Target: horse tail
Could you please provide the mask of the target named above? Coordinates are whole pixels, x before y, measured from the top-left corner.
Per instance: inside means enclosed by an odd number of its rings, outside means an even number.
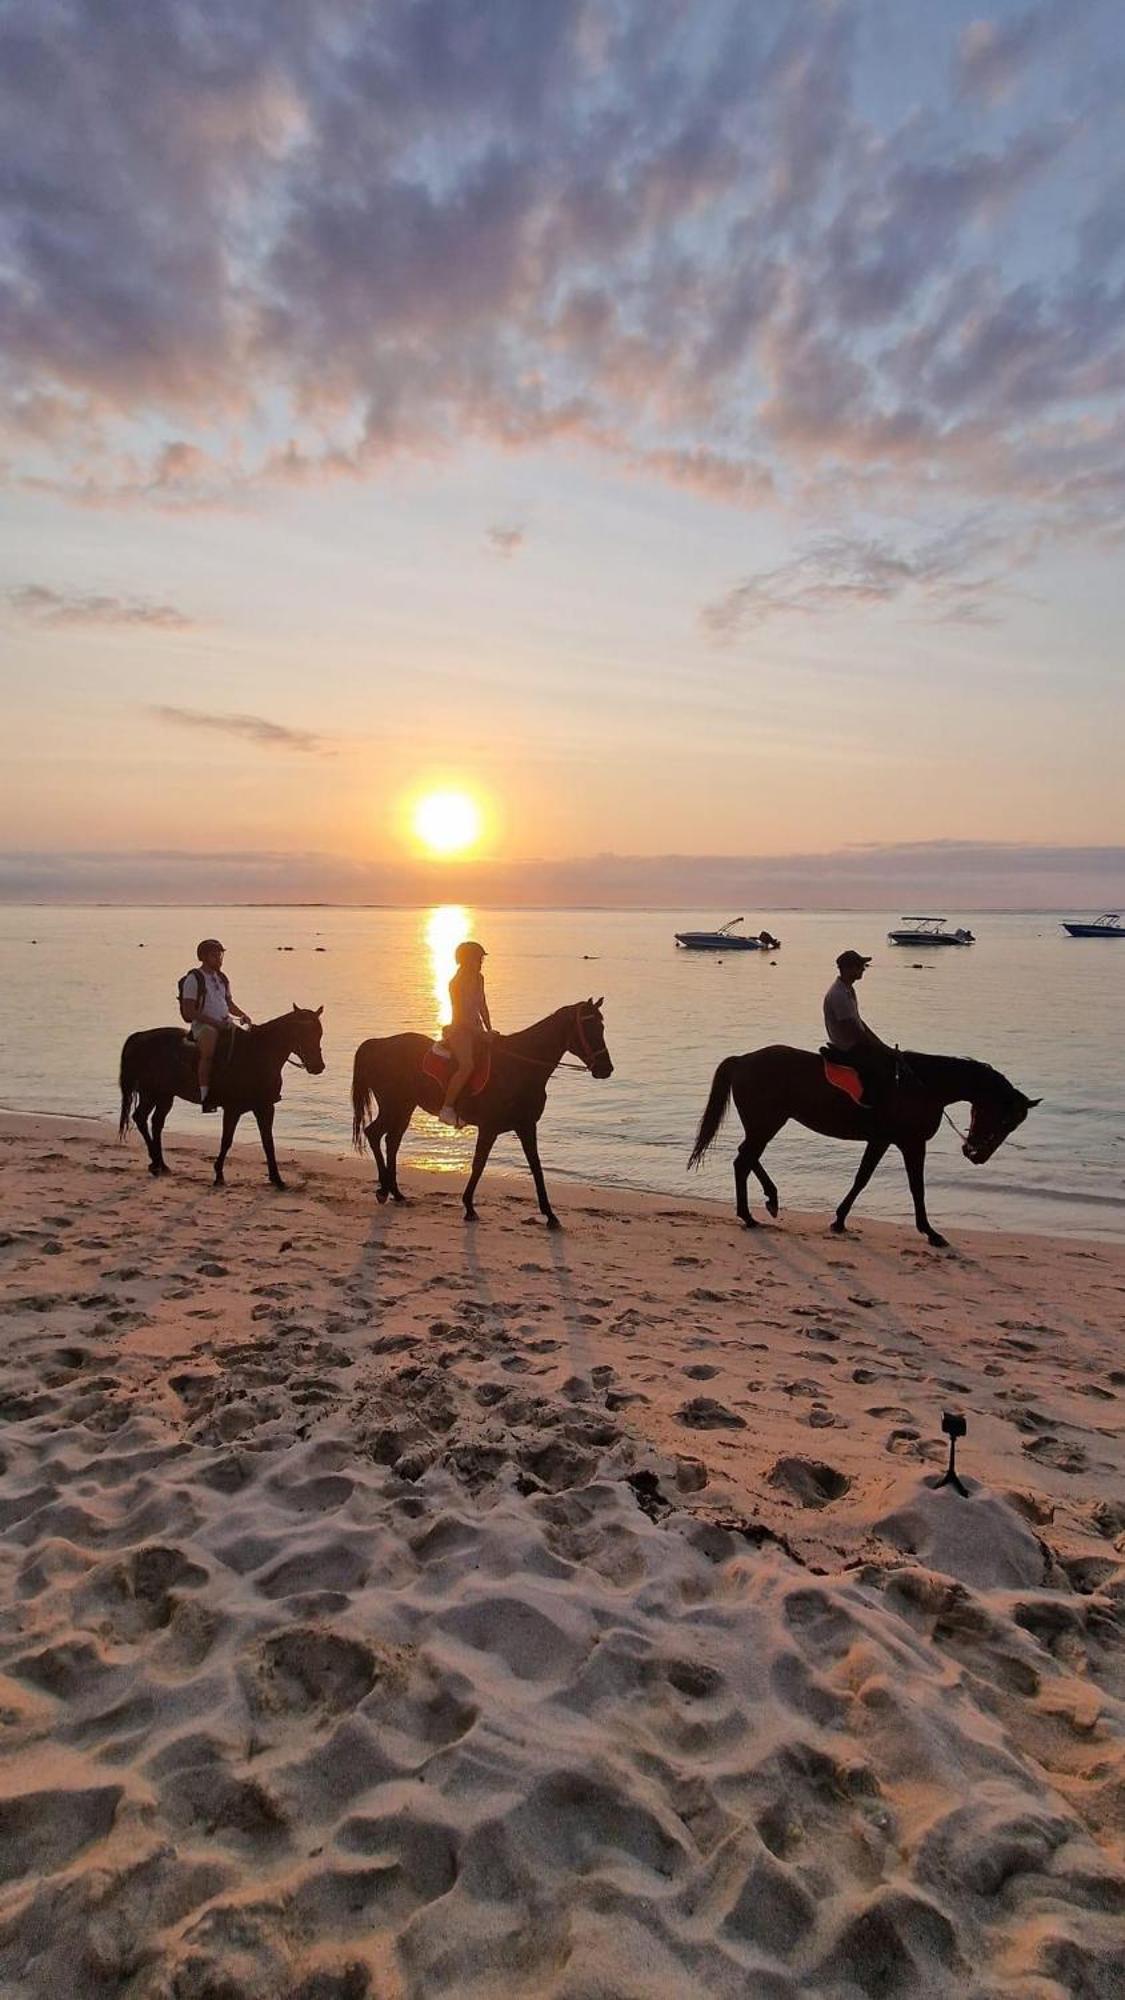
[[[737,1056],[729,1056],[721,1061],[715,1071],[708,1099],[688,1162],[689,1169],[698,1167],[712,1144],[728,1110],[734,1073],[741,1059]]]
[[[352,1134],[353,1144],[358,1151],[363,1149],[363,1128],[371,1109],[374,1096],[370,1083],[365,1076],[362,1060],[365,1045],[361,1045],[357,1050],[354,1058],[351,1094],[353,1109],[353,1121]]]
[[[121,1106],[119,1124],[119,1138],[123,1139],[127,1134],[131,1118],[139,1099],[139,1091],[133,1072],[131,1060],[134,1052],[131,1046],[134,1038],[130,1035],[123,1044],[120,1059],[119,1081],[121,1096]]]

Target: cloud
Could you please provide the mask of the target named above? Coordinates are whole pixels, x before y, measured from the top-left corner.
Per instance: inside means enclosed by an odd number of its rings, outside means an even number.
[[[640,908],[700,912],[716,908],[897,910],[946,906],[953,897],[962,913],[985,909],[1067,911],[1111,906],[1125,869],[1125,846],[1071,847],[997,842],[939,841],[859,846],[802,854],[637,856],[606,854],[547,862],[468,864],[460,876],[458,893],[479,907]],[[415,906],[448,900],[448,876],[428,864],[369,864],[325,853],[45,852],[0,852],[0,899],[12,903],[87,902],[155,902],[197,907],[202,903],[324,903]]]
[[[1036,5],[1002,20],[977,19],[962,31],[956,46],[956,66],[959,88],[967,95],[995,103],[1011,93],[1035,57],[1086,11],[1084,0],[1047,0],[1047,4]]]
[[[518,553],[525,543],[526,531],[522,526],[514,525],[493,524],[486,529],[486,541],[493,552],[502,558],[509,559]]]
[[[999,586],[999,572],[1029,558],[1030,548],[1001,548],[996,534],[972,520],[906,549],[885,540],[841,534],[817,538],[792,560],[747,578],[701,610],[703,628],[716,640],[727,641],[778,616],[806,616],[883,606],[904,598],[925,615],[946,622],[980,623],[989,617],[988,602]]]
[[[67,592],[40,585],[28,585],[9,592],[9,600],[16,612],[36,625],[53,628],[86,627],[139,628],[173,631],[193,630],[196,622],[174,606],[111,595]]]
[[[91,0],[10,0],[0,15],[0,123],[7,218],[0,247],[0,454],[17,483],[95,504],[172,509],[246,502],[261,483],[373,477],[385,463],[487,445],[510,451],[576,447],[610,456],[631,472],[746,508],[789,502],[812,512],[826,487],[883,485],[900,507],[935,483],[1023,507],[1040,430],[1076,422],[1094,463],[1125,369],[1125,294],[1100,253],[1113,230],[1114,8],[1054,0],[964,30],[934,18],[947,55],[902,109],[866,75],[874,32],[890,15],[876,0],[804,0],[752,9],[742,0],[619,0],[619,4],[387,0],[376,8],[250,0],[152,0],[108,10]],[[1100,528],[1113,507],[1105,491],[1092,517],[1071,481],[1047,502],[1061,530]],[[1042,102],[988,108],[1036,65]]]
[[[195,731],[212,732],[251,742],[263,748],[287,750],[315,754],[325,754],[327,747],[321,738],[310,732],[289,727],[255,715],[212,713],[166,705],[152,705],[148,712],[161,721],[176,727]]]

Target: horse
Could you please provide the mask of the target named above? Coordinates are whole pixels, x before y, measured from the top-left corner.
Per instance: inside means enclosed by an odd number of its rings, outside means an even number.
[[[290,1012],[245,1031],[231,1030],[220,1036],[210,1096],[223,1110],[220,1150],[214,1162],[214,1185],[224,1185],[223,1166],[243,1113],[252,1111],[257,1121],[271,1185],[282,1190],[285,1185],[278,1170],[273,1140],[274,1107],[281,1094],[281,1070],[290,1058],[315,1076],[326,1069],[321,1050],[323,1008],[307,1009],[294,1006]],[[199,1104],[197,1049],[181,1028],[159,1028],[131,1033],[122,1047],[120,1065],[121,1109],[118,1136],[125,1138],[131,1117],[146,1144],[153,1177],[170,1172],[162,1152],[161,1134],[175,1096]]]
[[[607,1079],[614,1069],[605,1041],[601,997],[563,1007],[530,1027],[511,1035],[494,1035],[487,1044],[491,1067],[487,1082],[474,1093],[472,1077],[457,1102],[461,1121],[477,1126],[478,1134],[470,1174],[462,1197],[466,1222],[478,1220],[473,1197],[495,1140],[501,1132],[514,1131],[519,1138],[534,1181],[540,1211],[551,1230],[561,1226],[548,1197],[537,1145],[537,1126],[545,1107],[547,1082],[566,1054],[574,1054],[595,1079]],[[405,1201],[397,1179],[397,1157],[400,1144],[418,1105],[435,1116],[444,1100],[444,1084],[427,1075],[422,1067],[433,1040],[424,1034],[406,1033],[363,1041],[355,1053],[352,1084],[353,1140],[358,1151],[365,1137],[375,1158],[379,1179],[375,1197],[380,1204]],[[365,1125],[374,1101],[377,1116]]]
[[[688,1165],[697,1168],[712,1144],[733,1097],[746,1133],[734,1159],[736,1213],[747,1229],[756,1225],[747,1201],[747,1181],[752,1170],[764,1190],[768,1214],[778,1215],[778,1190],[760,1163],[763,1151],[790,1118],[824,1136],[864,1143],[865,1149],[854,1182],[837,1209],[830,1229],[843,1235],[852,1206],[892,1144],[901,1153],[914,1206],[916,1226],[934,1248],[948,1248],[947,1240],[931,1226],[925,1206],[925,1152],[950,1104],[966,1100],[972,1105],[969,1132],[963,1139],[962,1152],[973,1164],[983,1164],[1041,1100],[1028,1098],[997,1070],[975,1060],[908,1052],[899,1057],[903,1079],[876,1112],[864,1109],[826,1079],[822,1056],[780,1044],[724,1059],[717,1067]]]

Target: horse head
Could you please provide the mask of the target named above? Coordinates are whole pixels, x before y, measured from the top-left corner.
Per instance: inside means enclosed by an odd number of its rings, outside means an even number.
[[[293,1053],[309,1074],[319,1075],[325,1070],[325,1064],[321,1050],[323,1005],[315,1010],[299,1007],[294,1002],[290,1018],[293,1038]]]
[[[571,1033],[567,1043],[567,1050],[585,1064],[591,1075],[601,1081],[613,1075],[614,1066],[606,1046],[602,1013],[602,997],[577,1003],[573,1010],[573,1021]]]
[[[1029,1098],[997,1074],[996,1082],[1001,1088],[972,1100],[970,1126],[962,1147],[963,1154],[972,1164],[981,1164],[988,1160],[1041,1100]]]

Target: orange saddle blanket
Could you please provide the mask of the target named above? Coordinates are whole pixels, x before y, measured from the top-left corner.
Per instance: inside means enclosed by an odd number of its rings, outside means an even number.
[[[432,1043],[423,1060],[422,1067],[424,1074],[439,1084],[444,1091],[454,1064],[453,1054],[441,1041]],[[461,1095],[465,1097],[476,1094],[485,1088],[491,1075],[491,1053],[487,1046],[481,1052]]]
[[[827,1082],[847,1095],[858,1105],[863,1105],[863,1087],[861,1079],[857,1071],[848,1065],[823,1057],[824,1072]]]

